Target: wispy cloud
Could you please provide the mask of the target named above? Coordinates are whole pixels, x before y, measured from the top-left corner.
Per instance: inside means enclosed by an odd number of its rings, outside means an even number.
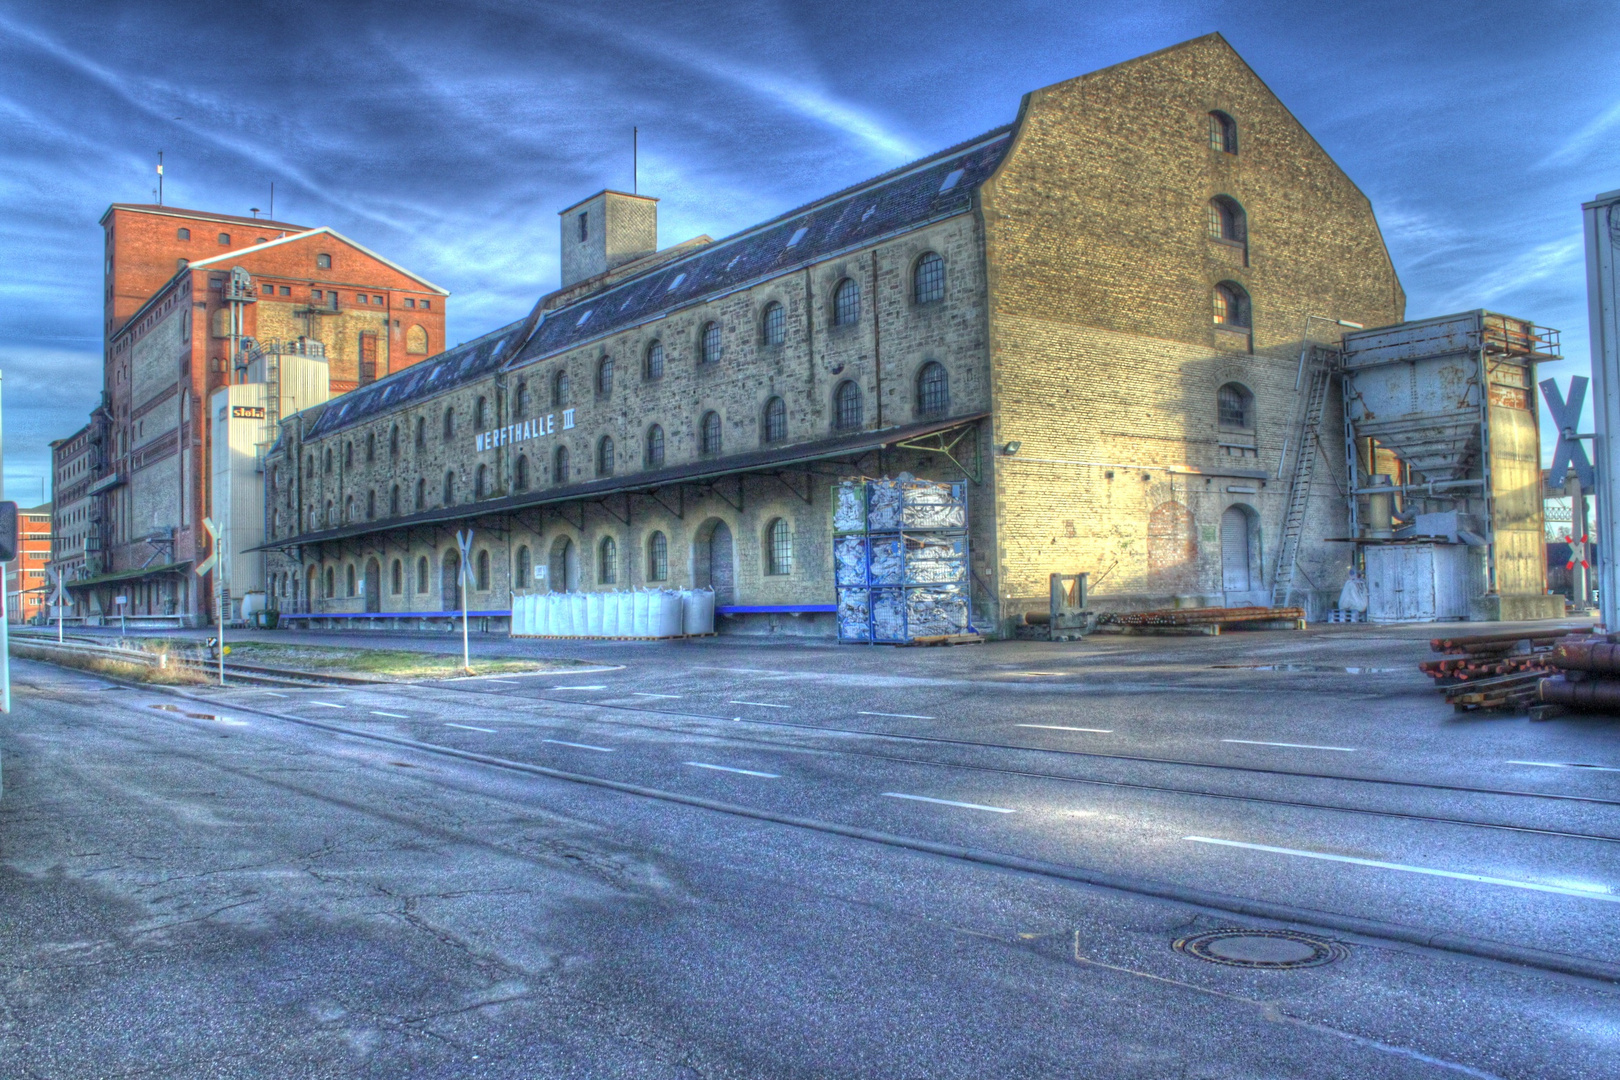
[[[1537,163],[1536,168],[1547,168],[1574,163],[1586,157],[1601,138],[1620,125],[1620,102],[1616,102],[1579,130],[1551,153]]]
[[[1499,266],[1467,281],[1452,290],[1447,303],[1452,307],[1465,308],[1488,304],[1569,271],[1580,263],[1583,256],[1583,239],[1577,234],[1542,243],[1509,258]]]

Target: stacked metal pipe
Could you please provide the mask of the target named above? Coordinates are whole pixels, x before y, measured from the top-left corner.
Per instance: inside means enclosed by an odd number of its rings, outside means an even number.
[[[1549,663],[1561,673],[1541,680],[1538,690],[1538,700],[1543,703],[1600,712],[1620,712],[1620,644],[1615,641],[1617,634],[1606,638],[1573,638],[1559,642],[1549,653]]]
[[[1556,644],[1568,634],[1567,630],[1551,629],[1537,632],[1514,631],[1431,639],[1431,651],[1447,654],[1445,659],[1420,662],[1419,669],[1434,679],[1436,688],[1458,712],[1476,709],[1522,708],[1536,702],[1537,684],[1552,671],[1551,659]]]

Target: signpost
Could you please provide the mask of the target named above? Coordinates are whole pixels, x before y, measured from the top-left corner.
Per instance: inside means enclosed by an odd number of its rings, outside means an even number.
[[[115,603],[118,608],[120,619],[121,637],[127,636],[126,615],[128,597],[125,595],[120,595],[115,598]]]
[[[459,579],[461,587],[461,594],[463,621],[464,669],[471,673],[468,637],[468,595],[473,584],[471,558],[471,547],[474,535],[472,529],[458,531],[456,537],[460,553]]]
[[[0,712],[11,713],[11,694],[9,664],[9,621],[8,602],[9,585],[5,582],[4,564],[18,558],[19,604],[23,579],[20,559],[21,543],[17,506],[14,502],[0,502]]]
[[[225,686],[224,660],[226,652],[224,638],[224,595],[219,568],[220,556],[218,527],[211,518],[204,518],[203,523],[212,541],[212,552],[209,557],[195,567],[194,573],[200,578],[215,570],[214,587],[218,625],[217,646],[219,685]]]
[[[64,591],[64,583],[63,576],[60,570],[53,568],[48,568],[46,572],[48,580],[54,585],[54,591],[52,603],[56,610],[58,626],[58,644],[63,643]]]

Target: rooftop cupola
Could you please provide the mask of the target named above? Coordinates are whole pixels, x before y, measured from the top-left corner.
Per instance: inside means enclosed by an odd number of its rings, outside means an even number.
[[[657,251],[657,199],[610,190],[604,190],[560,212],[561,289],[594,277],[633,260]]]

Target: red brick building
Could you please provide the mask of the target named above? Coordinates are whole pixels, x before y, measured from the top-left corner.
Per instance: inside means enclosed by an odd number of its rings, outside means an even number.
[[[204,410],[213,391],[241,378],[249,345],[288,341],[327,358],[331,394],[343,393],[443,350],[447,291],[328,228],[138,204],[113,204],[100,221],[105,233],[104,288],[104,390],[89,429],[97,463],[87,490],[93,526],[81,579],[70,585],[87,615],[112,614],[114,595],[126,595],[130,615],[172,616],[188,622],[206,622],[210,602],[190,569],[210,553],[201,518],[210,514],[208,423]]]
[[[19,548],[18,557],[5,564],[5,582],[7,593],[7,618],[13,623],[31,622],[45,610],[49,591],[46,569],[51,560],[51,504],[47,503],[30,509],[18,509]]]

